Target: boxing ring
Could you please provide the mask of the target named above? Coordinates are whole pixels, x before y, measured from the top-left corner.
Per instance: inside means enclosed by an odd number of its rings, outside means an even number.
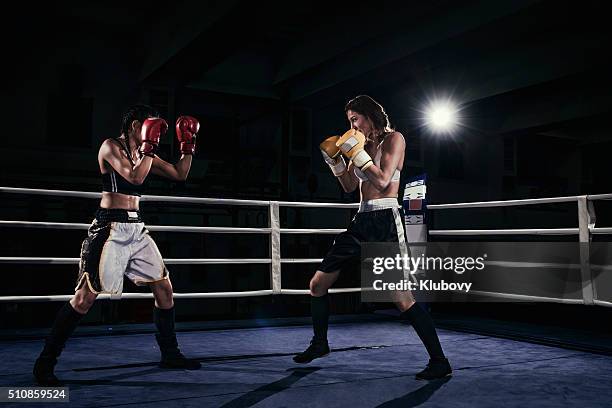
[[[202,227],[147,225],[148,231],[171,232],[245,234],[264,234],[269,236],[269,258],[164,259],[166,265],[257,264],[270,264],[270,289],[253,291],[188,293],[174,293],[175,298],[225,298],[276,295],[309,295],[309,290],[282,288],[282,264],[298,263],[318,264],[322,259],[302,258],[282,258],[280,240],[281,234],[339,234],[344,229],[293,229],[280,227],[280,207],[317,208],[341,208],[352,209],[359,208],[358,204],[219,199],[191,197],[157,196],[142,196],[141,202],[153,202],[262,207],[268,208],[268,228],[212,227]],[[428,235],[439,237],[496,235],[501,236],[576,236],[586,251],[593,235],[612,234],[612,227],[595,228],[596,213],[592,202],[600,200],[612,200],[612,194],[592,195],[531,199],[427,205],[428,210],[438,211],[456,209],[490,208],[565,203],[577,203],[578,227],[531,229],[481,229],[459,230],[429,230]],[[612,300],[597,299],[587,251],[581,255],[581,272],[584,285],[581,299],[571,299],[529,296],[509,293],[473,292],[503,299],[608,306],[612,306]],[[87,230],[90,224],[76,223],[0,220],[0,227],[23,228],[40,228],[64,230],[68,229]],[[0,193],[4,193],[99,199],[102,194],[86,192],[0,187]],[[0,264],[78,264],[80,258],[24,257],[0,257]],[[68,301],[72,294],[48,296],[0,296],[0,302],[25,301]],[[124,293],[120,297],[128,299],[153,298],[151,293]],[[361,288],[332,288],[329,293],[341,293],[360,292]],[[101,294],[98,299],[109,299],[111,295]]]
[[[157,368],[158,354],[152,334],[80,336],[78,328],[55,370],[70,388],[72,406],[166,405],[243,407],[258,406],[364,406],[368,407],[445,406],[558,406],[562,404],[609,407],[612,391],[600,380],[610,374],[612,356],[445,329],[439,329],[440,338],[454,369],[453,377],[428,383],[415,382],[413,376],[426,362],[426,354],[414,331],[385,316],[367,320],[336,317],[330,321],[330,344],[335,353],[308,366],[295,366],[290,357],[305,347],[311,335],[310,319],[302,319],[298,323],[228,329],[213,325],[203,330],[181,330],[180,321],[177,326],[179,341],[185,354],[199,359],[204,364],[200,371],[168,371]],[[263,235],[269,238],[269,256],[258,258],[171,258],[164,260],[167,265],[269,264],[269,289],[251,291],[174,293],[176,299],[230,298],[284,295],[309,295],[308,289],[290,289],[283,287],[283,264],[318,264],[322,259],[282,257],[281,238],[282,234],[337,234],[344,229],[299,228],[281,228],[280,209],[284,207],[355,210],[359,204],[347,204],[157,196],[142,196],[142,203],[150,202],[260,207],[268,210],[267,228],[146,225],[150,232],[183,232],[209,234],[246,234]],[[587,252],[593,237],[612,234],[612,228],[595,227],[595,201],[612,200],[612,194],[551,198],[427,205],[428,210],[435,212],[466,209],[542,205],[553,203],[576,203],[577,226],[535,229],[433,229],[428,231],[429,237],[512,236],[562,236],[575,237]],[[5,370],[0,376],[0,386],[32,386],[31,367],[42,345],[42,340],[0,341],[0,359],[5,362]],[[531,296],[513,293],[483,293],[503,299],[611,307],[612,300],[601,296],[593,271],[606,266],[590,264],[588,254],[581,251],[579,270],[583,280],[581,297],[573,299]],[[0,220],[2,230],[16,228],[66,230],[87,230],[90,224],[35,221]],[[100,193],[0,187],[0,193],[75,198],[99,199]],[[2,256],[0,261],[5,267],[12,264],[77,265],[79,258],[31,257]],[[73,294],[34,296],[0,296],[0,302],[57,302],[69,300]],[[152,299],[151,293],[122,293],[123,299]],[[360,288],[331,288],[331,294],[360,292]],[[97,299],[110,299],[110,295],[100,295]]]

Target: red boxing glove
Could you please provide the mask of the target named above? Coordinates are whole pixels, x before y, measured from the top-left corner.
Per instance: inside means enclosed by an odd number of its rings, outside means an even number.
[[[157,148],[161,137],[165,134],[168,128],[167,122],[161,118],[147,118],[143,123],[141,129],[141,139],[142,143],[139,150],[141,154],[151,157],[154,157]]]
[[[177,139],[180,143],[180,152],[183,154],[191,155],[195,153],[196,139],[196,135],[200,127],[200,123],[196,118],[189,116],[180,116],[176,122],[176,133]]]

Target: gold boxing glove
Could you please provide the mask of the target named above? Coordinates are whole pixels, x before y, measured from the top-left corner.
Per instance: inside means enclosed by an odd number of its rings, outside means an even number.
[[[364,134],[354,129],[351,129],[346,132],[336,141],[336,145],[345,156],[353,162],[353,164],[363,172],[373,164],[372,158],[370,156],[364,149],[366,138]]]
[[[342,156],[340,155],[340,151],[336,145],[336,143],[340,136],[332,136],[322,141],[319,146],[323,157],[325,161],[329,166],[336,177],[338,177],[344,174],[346,170],[346,164]]]

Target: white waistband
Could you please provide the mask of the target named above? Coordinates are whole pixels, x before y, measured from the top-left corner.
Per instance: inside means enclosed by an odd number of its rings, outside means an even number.
[[[397,198],[381,198],[379,199],[369,200],[360,202],[359,212],[367,212],[387,209],[396,208],[400,208]]]

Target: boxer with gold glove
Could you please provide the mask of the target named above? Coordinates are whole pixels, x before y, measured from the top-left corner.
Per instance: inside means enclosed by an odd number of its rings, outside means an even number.
[[[402,168],[404,162],[406,146],[404,136],[392,128],[384,107],[367,95],[360,95],[348,101],[344,108],[351,129],[339,137],[335,136],[325,140],[320,147],[326,161],[338,177],[339,183],[346,194],[359,190],[360,203],[358,213],[352,219],[347,229],[336,236],[309,283],[313,335],[307,348],[293,357],[293,361],[300,364],[306,364],[330,354],[328,335],[330,312],[329,290],[343,273],[359,273],[359,264],[362,259],[362,243],[380,242],[395,246],[396,253],[409,253],[405,238],[404,215],[398,201]],[[423,344],[429,356],[429,362],[423,370],[415,373],[415,378],[421,380],[432,380],[452,375],[452,369],[440,343],[432,318],[415,300],[410,291],[388,291],[390,301],[395,303],[402,319],[408,321]],[[351,160],[354,165],[344,167],[344,161],[339,165],[336,157],[341,160],[343,156]]]

